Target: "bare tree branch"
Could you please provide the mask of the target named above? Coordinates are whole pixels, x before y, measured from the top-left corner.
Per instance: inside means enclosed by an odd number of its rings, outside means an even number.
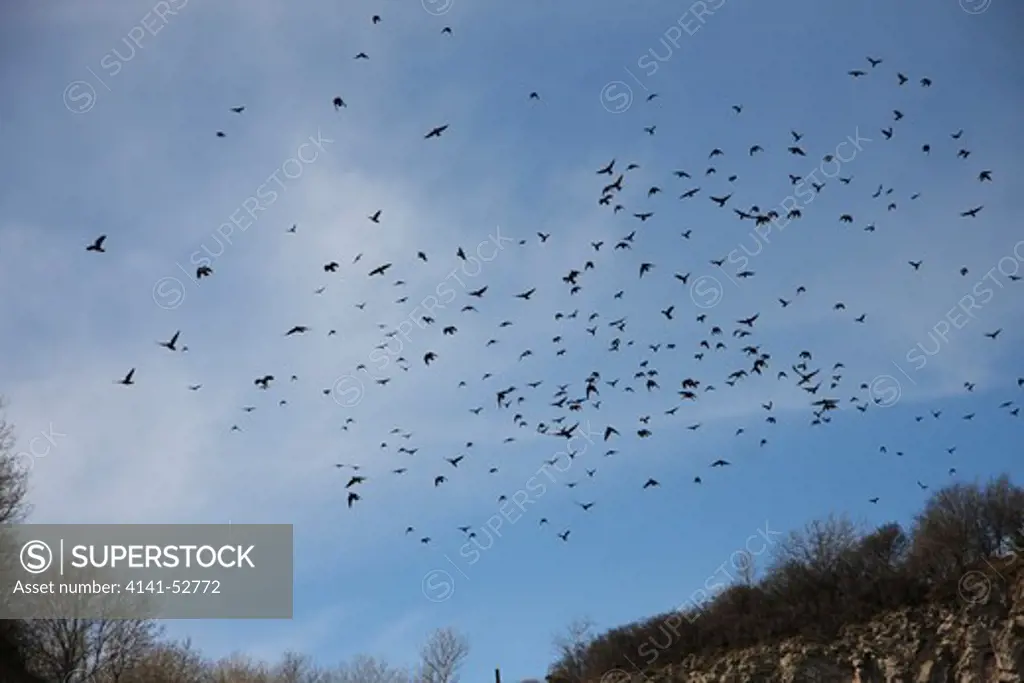
[[[588,617],[576,618],[566,627],[565,631],[555,636],[553,643],[558,657],[558,662],[551,673],[551,677],[567,680],[570,683],[582,683],[585,678],[588,650],[594,639],[594,622]]]
[[[451,628],[442,628],[435,631],[421,650],[419,677],[422,683],[458,683],[462,666],[469,653],[469,644],[466,637]]]
[[[339,667],[337,683],[410,683],[411,677],[407,670],[390,666],[387,662],[381,659],[366,655],[358,655],[353,659]]]

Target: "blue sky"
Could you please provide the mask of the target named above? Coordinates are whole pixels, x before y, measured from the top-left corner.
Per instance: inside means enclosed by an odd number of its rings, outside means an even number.
[[[40,433],[55,436],[30,457],[35,522],[292,522],[295,526],[295,615],[293,621],[169,623],[213,655],[239,650],[271,659],[290,647],[333,661],[362,651],[409,663],[429,630],[451,624],[471,636],[467,679],[501,668],[508,680],[541,675],[552,658],[551,636],[575,616],[590,615],[602,629],[681,605],[760,530],[785,531],[835,510],[868,524],[909,520],[927,496],[917,486],[1022,473],[1016,443],[1022,423],[998,404],[1020,400],[1022,282],[1009,279],[1024,259],[1021,203],[1022,8],[1005,0],[832,3],[709,1],[701,22],[685,3],[511,4],[496,9],[467,3],[166,2],[89,6],[65,2],[4,9],[0,146],[4,157],[0,230],[2,390],[25,447]],[[533,428],[563,413],[548,405],[558,383],[576,397],[592,370],[601,372],[601,402],[567,418],[622,432],[608,445],[580,440],[571,467],[544,477],[546,489],[471,563],[458,525],[474,526],[483,544],[499,498],[536,485],[538,468],[565,445]],[[836,361],[845,364],[831,424],[816,427],[790,368],[805,348],[824,378]],[[731,209],[798,207],[804,215],[756,235]],[[617,216],[596,201],[609,178],[594,172],[612,159],[626,175]],[[725,386],[727,374],[752,363],[740,350],[748,341],[771,355],[767,373]],[[368,478],[350,511],[335,462],[358,463]],[[456,294],[431,327],[410,326],[443,282]],[[408,334],[383,368],[373,348],[404,320]],[[699,399],[665,416],[686,377],[702,380]],[[726,349],[693,359],[711,324],[723,327]],[[498,412],[493,394],[515,384],[526,402]],[[659,390],[649,392],[633,378],[643,360],[658,371]],[[193,255],[207,249],[215,275],[195,283]],[[179,328],[189,352],[173,354],[154,345]],[[270,187],[278,194],[248,221],[245,202]],[[827,185],[796,200],[787,174]],[[593,259],[575,296],[559,278]],[[491,259],[463,271],[454,251],[460,246]],[[734,339],[735,321],[760,312],[752,337]],[[108,234],[104,255],[83,250],[99,234]],[[278,379],[265,394],[251,382],[267,372]],[[379,385],[353,369],[361,363],[391,384]],[[135,387],[111,384],[137,366]],[[386,261],[395,265],[382,279],[365,274]],[[807,157],[789,154],[793,128]],[[451,125],[439,140],[422,136],[442,123]],[[636,229],[632,250],[611,248]],[[283,337],[294,324],[312,328],[305,336]],[[554,335],[565,338],[567,354],[555,357]],[[734,192],[725,210],[707,198]],[[533,286],[538,293],[527,303],[512,296]],[[644,414],[653,437],[636,438]],[[457,471],[443,461],[468,451]],[[606,324],[628,315],[625,333]],[[597,335],[584,331],[596,310]],[[982,204],[977,219],[958,214]],[[479,302],[466,292],[487,285]],[[708,469],[720,457],[734,467]],[[632,213],[654,211],[642,225]]]

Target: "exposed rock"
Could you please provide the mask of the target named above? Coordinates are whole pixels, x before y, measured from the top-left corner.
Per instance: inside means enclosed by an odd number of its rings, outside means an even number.
[[[799,639],[733,651],[714,657],[692,657],[685,663],[630,677],[633,683],[722,683],[1024,683],[1024,572],[1017,566],[1003,573],[992,567],[986,572],[969,572],[962,582],[961,599],[955,607],[932,606],[890,613],[871,622],[843,628],[838,639],[828,643],[817,643]]]

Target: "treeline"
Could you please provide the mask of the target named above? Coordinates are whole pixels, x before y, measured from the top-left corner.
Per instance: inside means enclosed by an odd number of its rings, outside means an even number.
[[[955,484],[933,494],[907,531],[895,522],[863,531],[844,516],[815,521],[773,543],[763,551],[766,566],[757,577],[756,559],[748,549],[739,549],[732,559],[734,579],[701,605],[690,602],[670,612],[594,635],[590,622],[575,622],[557,642],[559,659],[549,669],[549,683],[577,683],[600,680],[610,670],[632,671],[681,664],[690,656],[710,655],[721,650],[761,645],[796,636],[822,641],[834,638],[842,626],[865,622],[881,613],[906,607],[985,601],[988,584],[976,570],[981,568],[993,582],[1022,571],[1015,560],[1018,549],[1024,552],[1024,491],[1002,475],[983,486]]]
[[[361,655],[335,666],[323,666],[303,654],[285,653],[279,662],[270,664],[239,655],[216,660],[206,657],[189,643],[165,639],[162,627],[152,620],[67,619],[0,620],[0,683],[458,683],[460,671],[469,652],[468,639],[450,627],[436,630],[422,647],[418,661],[409,666],[395,666],[380,658]],[[13,429],[4,419],[0,401],[0,525],[23,521],[28,513],[27,491],[28,473],[16,457]]]
[[[435,634],[423,650],[429,653],[415,668],[395,666],[380,658],[363,655],[333,666],[322,666],[308,656],[290,652],[272,664],[237,655],[215,660],[206,658],[187,642],[166,641],[159,639],[159,629],[132,627],[132,632],[145,634],[143,639],[125,638],[125,631],[107,626],[126,622],[90,620],[45,620],[44,637],[38,640],[39,633],[30,631],[22,636],[19,671],[0,664],[0,679],[5,683],[426,683],[457,682],[461,660],[454,662],[436,647],[444,637],[437,634],[451,632],[445,629]],[[102,635],[104,630],[109,630],[110,636]]]

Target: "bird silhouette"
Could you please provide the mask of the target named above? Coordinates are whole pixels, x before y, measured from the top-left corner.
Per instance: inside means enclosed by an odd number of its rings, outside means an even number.
[[[180,330],[174,333],[170,340],[163,342],[158,342],[158,346],[159,345],[172,351],[177,350],[176,345],[178,339],[180,334]]]
[[[529,300],[534,293],[536,292],[536,288],[532,288],[521,293],[515,295],[516,297],[525,300]]]
[[[425,139],[438,138],[447,130],[449,126],[448,123],[440,126],[433,128],[425,135]],[[379,210],[376,215],[379,217]]]

